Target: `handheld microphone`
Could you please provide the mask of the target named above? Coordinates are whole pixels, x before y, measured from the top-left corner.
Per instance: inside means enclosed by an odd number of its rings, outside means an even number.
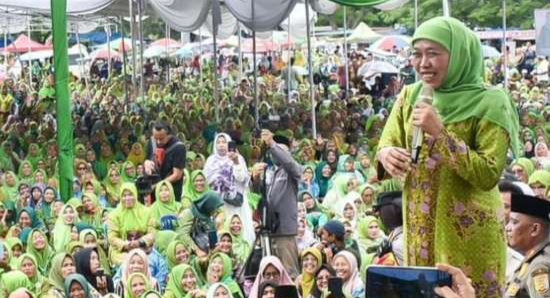
[[[423,130],[419,127],[415,126],[413,132],[412,146],[411,155],[412,163],[417,165],[419,157],[423,141]],[[432,87],[424,83],[421,95],[416,105],[417,107],[419,103],[426,103],[432,106],[433,98],[433,92],[434,92]]]

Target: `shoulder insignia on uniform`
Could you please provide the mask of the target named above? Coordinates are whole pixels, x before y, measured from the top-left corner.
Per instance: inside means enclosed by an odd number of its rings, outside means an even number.
[[[531,273],[533,279],[534,287],[538,294],[544,294],[548,292],[550,288],[550,280],[549,276],[550,272],[549,268],[541,268],[532,272],[532,275]]]
[[[513,282],[508,287],[506,291],[506,296],[511,297],[515,297],[519,291],[520,289],[519,285],[517,283]]]
[[[521,267],[518,274],[518,278],[522,279],[527,276],[529,269],[529,265],[528,263],[524,263]]]

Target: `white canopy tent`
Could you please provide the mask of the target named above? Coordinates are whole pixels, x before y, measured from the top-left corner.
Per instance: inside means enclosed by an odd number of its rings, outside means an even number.
[[[368,25],[363,22],[361,22],[353,31],[349,37],[347,38],[347,42],[350,43],[365,43],[370,42],[377,39],[381,37],[381,35],[373,31]]]

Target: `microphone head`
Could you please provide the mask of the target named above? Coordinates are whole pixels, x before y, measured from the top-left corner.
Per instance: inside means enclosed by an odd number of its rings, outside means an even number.
[[[433,88],[429,85],[427,84],[423,84],[422,90],[419,103],[420,102],[422,102],[427,103],[431,105],[433,101],[433,96],[434,92]]]

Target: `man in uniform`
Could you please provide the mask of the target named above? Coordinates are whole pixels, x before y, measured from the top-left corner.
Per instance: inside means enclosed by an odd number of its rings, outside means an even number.
[[[375,214],[380,218],[382,222],[389,232],[388,239],[383,242],[378,252],[378,257],[375,261],[377,265],[386,265],[397,266],[404,264],[403,259],[404,240],[402,210],[402,191],[394,191],[392,192],[384,192],[379,195],[377,203],[374,207]]]
[[[507,283],[505,297],[528,297],[533,298],[546,297],[550,297],[550,243],[549,238],[550,234],[550,201],[543,200],[534,196],[516,193],[512,193],[510,220],[506,227],[506,231],[510,247],[524,255],[524,259],[521,265],[514,273]]]

